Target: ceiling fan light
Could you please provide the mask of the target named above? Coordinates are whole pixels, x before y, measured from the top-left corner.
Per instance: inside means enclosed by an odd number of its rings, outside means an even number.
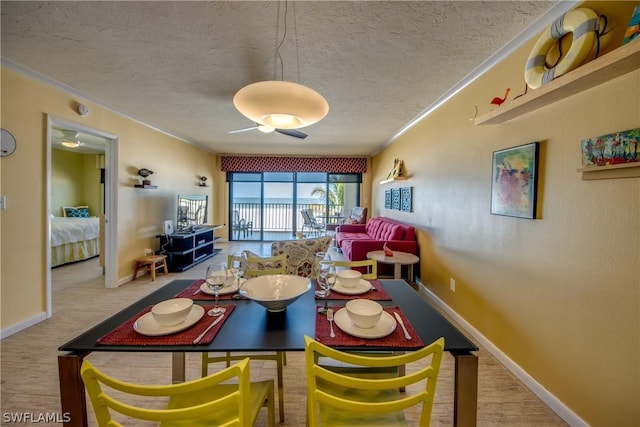
[[[296,129],[311,125],[321,120],[328,114],[329,108],[327,101],[315,90],[293,82],[277,81],[263,81],[250,84],[239,90],[233,98],[233,102],[238,111],[246,117],[257,123],[280,129]]]
[[[257,128],[258,130],[264,133],[270,133],[275,131],[275,128],[271,127],[272,126],[262,125],[261,124],[257,126]]]
[[[76,148],[80,146],[80,142],[79,141],[75,141],[63,140],[61,143],[63,146],[71,148]]]

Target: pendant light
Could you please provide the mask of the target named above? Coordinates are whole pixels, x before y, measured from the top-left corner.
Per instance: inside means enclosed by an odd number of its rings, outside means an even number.
[[[254,122],[275,129],[296,129],[308,126],[320,121],[328,114],[329,106],[324,97],[314,90],[301,84],[287,81],[281,80],[262,81],[250,84],[239,90],[233,98],[233,103],[239,112]],[[275,55],[280,60],[282,72],[283,70],[282,59],[279,53],[279,48],[282,44],[287,31],[287,4],[285,0],[284,29],[283,39],[277,45]],[[278,3],[277,23],[276,27],[277,31],[279,27],[280,5]],[[297,51],[297,33],[296,35],[296,53]],[[298,64],[298,81],[299,79],[299,62]]]

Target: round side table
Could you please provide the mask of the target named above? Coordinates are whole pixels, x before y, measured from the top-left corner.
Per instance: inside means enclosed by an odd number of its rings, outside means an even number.
[[[378,251],[372,251],[367,253],[367,258],[375,260],[379,263],[390,264],[394,265],[394,279],[401,279],[401,269],[402,265],[408,265],[408,278],[412,283],[414,279],[413,270],[413,265],[419,262],[419,257],[413,254],[407,253],[405,252],[393,251],[393,256],[390,257],[385,255],[383,249]]]

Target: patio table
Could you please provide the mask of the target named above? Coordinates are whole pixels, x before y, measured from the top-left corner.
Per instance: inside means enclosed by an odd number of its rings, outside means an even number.
[[[209,345],[98,345],[97,340],[110,332],[150,305],[173,297],[185,288],[192,284],[193,280],[174,280],[59,347],[58,364],[62,412],[70,415],[65,426],[87,426],[87,412],[84,386],[80,376],[80,369],[84,357],[95,351],[118,352],[172,352],[172,375],[174,381],[185,381],[185,352],[243,352],[304,351],[304,335],[315,336],[316,302],[313,292],[306,293],[281,313],[268,313],[264,307],[247,300],[221,301],[221,304],[235,304],[234,310]],[[427,302],[417,296],[414,289],[402,280],[379,280],[391,297],[392,301],[379,301],[382,305],[399,307],[424,343],[430,343],[443,336],[445,340],[445,350],[455,357],[454,426],[472,426],[476,424],[478,359],[474,352],[479,349],[453,325]],[[386,346],[368,346],[363,348],[349,347],[342,350],[391,351],[403,351],[402,347]]]

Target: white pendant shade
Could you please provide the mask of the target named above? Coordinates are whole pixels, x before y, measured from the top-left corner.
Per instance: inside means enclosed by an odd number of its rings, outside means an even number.
[[[311,125],[323,119],[329,111],[329,106],[326,100],[316,91],[300,84],[282,81],[264,81],[251,84],[239,90],[233,98],[233,103],[239,112],[254,122],[277,129],[296,129]]]

